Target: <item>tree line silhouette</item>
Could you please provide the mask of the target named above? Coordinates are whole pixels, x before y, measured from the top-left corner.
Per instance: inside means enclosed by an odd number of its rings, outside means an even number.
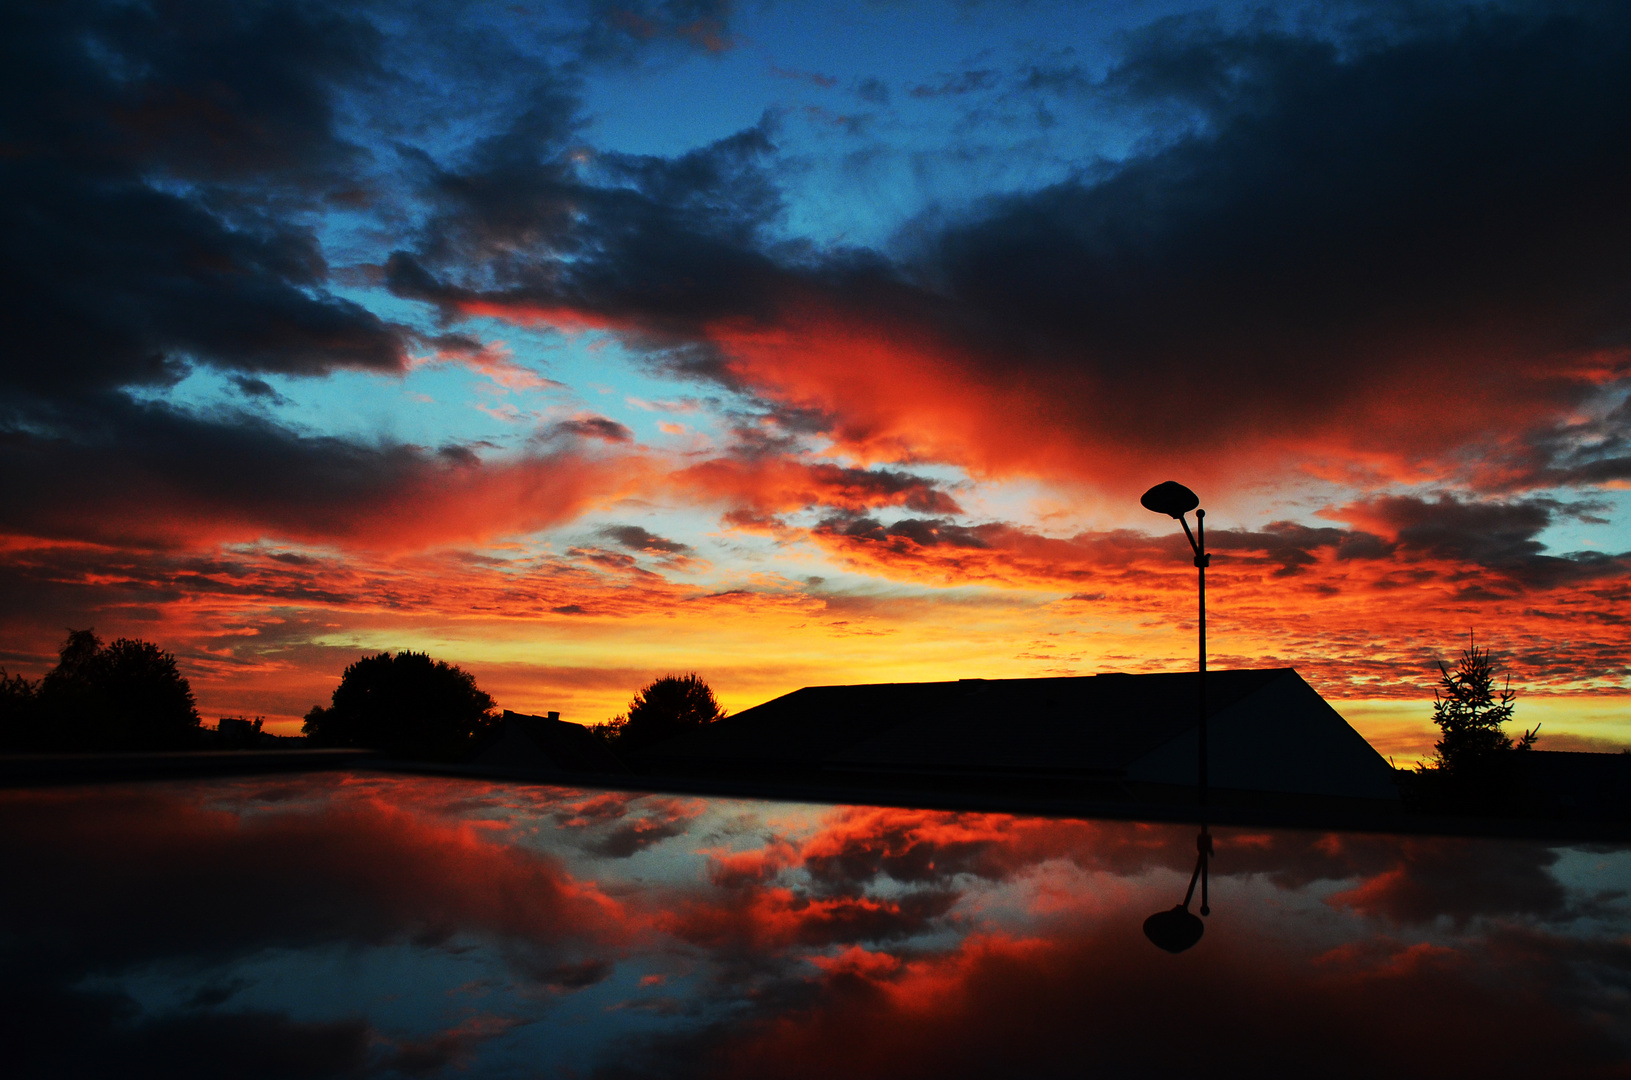
[[[217,731],[203,728],[192,690],[172,653],[141,639],[119,638],[106,644],[90,629],[70,631],[59,651],[58,665],[37,681],[0,669],[0,753],[142,752],[252,747],[263,743],[260,718],[225,717]],[[409,760],[462,761],[497,732],[501,717],[493,699],[465,670],[422,652],[404,651],[362,657],[346,667],[328,705],[315,705],[306,715],[302,731],[309,746],[366,748]],[[623,755],[724,716],[708,684],[695,672],[658,678],[635,693],[625,714],[589,729]]]
[[[106,645],[90,630],[71,630],[59,653],[58,665],[37,682],[0,670],[0,748],[10,752],[153,751],[198,749],[204,735],[190,685],[178,670],[174,656],[149,642],[121,637]]]
[[[192,690],[172,654],[149,642],[123,637],[106,644],[90,629],[69,631],[55,667],[38,681],[0,671],[0,753],[169,751],[254,746],[261,740],[258,721],[226,717],[216,732],[202,727]],[[306,714],[303,733],[309,746],[367,748],[397,758],[449,762],[466,761],[500,731],[501,717],[494,700],[467,671],[420,651],[366,655],[347,666],[327,705],[316,705]],[[1407,804],[1420,811],[1498,813],[1520,810],[1523,796],[1522,755],[1537,743],[1538,726],[1514,739],[1503,730],[1514,714],[1516,696],[1509,683],[1498,687],[1491,653],[1470,641],[1454,670],[1442,663],[1432,716],[1441,732],[1433,758],[1400,777]],[[694,672],[661,676],[636,692],[624,713],[588,729],[624,760],[637,760],[645,748],[712,723],[726,715],[704,678]]]

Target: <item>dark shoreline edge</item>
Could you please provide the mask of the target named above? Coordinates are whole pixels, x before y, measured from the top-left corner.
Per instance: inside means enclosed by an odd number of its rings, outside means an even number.
[[[1616,843],[1631,842],[1631,822],[1582,818],[1506,818],[1411,814],[1394,808],[1212,805],[1204,813],[1193,803],[1090,799],[1050,794],[1031,796],[1019,791],[948,790],[901,783],[844,784],[766,779],[546,772],[539,770],[389,760],[364,749],[309,749],[128,754],[0,756],[0,788],[31,788],[337,770],[433,776],[557,787],[910,809],[1017,814],[1042,817],[1386,834]]]
[[[298,772],[354,768],[375,762],[379,755],[369,750],[338,748],[286,750],[230,750],[87,754],[0,755],[0,788],[35,787],[290,772]]]
[[[1211,806],[1204,813],[1193,803],[1110,801],[969,791],[955,792],[908,787],[864,786],[625,774],[609,775],[553,774],[418,762],[378,761],[367,766],[378,771],[644,793],[749,798],[774,801],[1025,815],[1038,817],[1241,827],[1281,828],[1352,833],[1626,843],[1631,841],[1631,822],[1575,818],[1506,818],[1414,814],[1396,809]]]

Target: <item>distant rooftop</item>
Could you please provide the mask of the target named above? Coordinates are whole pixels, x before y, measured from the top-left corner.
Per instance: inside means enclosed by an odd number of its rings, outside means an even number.
[[[559,713],[538,716],[504,710],[499,737],[474,757],[472,764],[499,769],[521,769],[548,774],[614,774],[626,772],[626,768],[604,744],[583,726],[559,720]]]
[[[1020,778],[1050,776],[1178,788],[1195,784],[1198,675],[1183,673],[844,685],[803,688],[646,751],[645,762],[657,770],[765,775],[792,771],[830,775],[868,773]],[[1396,799],[1391,767],[1291,668],[1208,672],[1206,683],[1212,784],[1219,789]]]

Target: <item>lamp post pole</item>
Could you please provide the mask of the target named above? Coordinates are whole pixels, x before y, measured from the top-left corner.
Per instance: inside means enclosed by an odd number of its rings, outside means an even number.
[[[1210,561],[1205,546],[1204,523],[1205,514],[1195,493],[1182,485],[1169,480],[1151,488],[1141,499],[1142,506],[1152,511],[1169,515],[1179,521],[1193,552],[1193,563],[1198,572],[1197,801],[1203,810],[1201,830],[1196,840],[1197,856],[1195,869],[1183,902],[1169,911],[1159,912],[1145,921],[1144,933],[1157,946],[1171,953],[1182,952],[1199,942],[1204,930],[1203,922],[1188,911],[1198,880],[1201,890],[1200,915],[1210,914],[1208,882],[1209,862],[1214,853],[1213,841],[1205,821],[1208,785],[1208,736],[1206,678],[1206,626],[1205,573]],[[1196,527],[1192,534],[1185,515],[1192,509],[1196,514]]]
[[[1206,681],[1206,626],[1205,571],[1209,564],[1209,555],[1205,549],[1204,523],[1205,511],[1199,508],[1199,498],[1190,489],[1170,480],[1151,488],[1140,500],[1147,509],[1173,517],[1179,521],[1194,555],[1193,563],[1198,571],[1198,745],[1197,782],[1198,803],[1203,806],[1207,803],[1208,775],[1208,749]],[[1197,518],[1195,532],[1191,532],[1186,515],[1191,510],[1195,511]]]
[[[1196,539],[1192,542],[1195,552],[1194,562],[1198,573],[1198,801],[1203,807],[1207,802],[1208,778],[1208,736],[1206,682],[1207,649],[1206,644],[1206,569],[1209,564],[1209,556],[1205,551],[1204,538],[1204,509],[1197,508]]]

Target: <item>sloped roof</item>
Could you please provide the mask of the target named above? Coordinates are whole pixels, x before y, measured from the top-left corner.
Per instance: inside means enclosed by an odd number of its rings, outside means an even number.
[[[647,759],[692,762],[893,769],[1060,770],[1115,773],[1197,725],[1197,688],[1195,672],[1145,675],[1105,674],[1094,676],[806,687],[647,750]],[[1295,673],[1288,669],[1213,671],[1207,677],[1208,715],[1227,709],[1275,680]]]
[[[1166,791],[1193,787],[1197,781],[1199,676],[1191,673],[853,685],[805,688],[653,747],[641,755],[644,766],[657,771],[750,777],[857,778],[870,775],[885,783],[966,783],[974,786],[1033,782],[1135,784]],[[1286,795],[1398,800],[1391,766],[1292,669],[1210,671],[1206,677],[1210,783],[1214,789]]]

